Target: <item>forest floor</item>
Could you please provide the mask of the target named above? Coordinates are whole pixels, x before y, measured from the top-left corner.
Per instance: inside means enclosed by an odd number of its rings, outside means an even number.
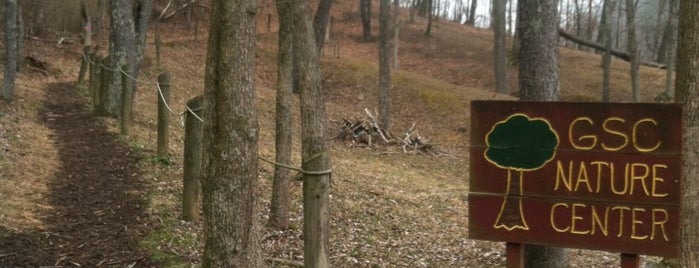
[[[180,221],[183,131],[178,117],[172,116],[169,158],[155,157],[157,90],[153,84],[159,74],[166,70],[172,75],[171,106],[176,113],[182,111],[187,100],[202,93],[206,50],[206,36],[195,36],[182,25],[164,23],[162,67],[154,66],[152,42],[148,45],[146,66],[139,80],[139,90],[135,100],[133,133],[129,136],[118,135],[117,121],[92,115],[89,94],[74,83],[78,70],[81,49],[74,34],[56,33],[56,38],[68,35],[74,42],[68,45],[34,40],[27,46],[33,56],[48,62],[49,72],[36,72],[27,67],[19,74],[16,101],[10,105],[0,103],[0,267],[74,266],[91,267],[190,267],[201,262],[202,224]],[[445,21],[436,22],[431,37],[422,35],[424,21],[420,18],[401,30],[401,68],[392,74],[393,133],[399,136],[415,122],[421,134],[450,156],[430,156],[404,153],[398,146],[352,147],[347,141],[330,142],[335,181],[331,193],[331,261],[334,267],[501,267],[505,265],[504,243],[468,239],[468,160],[470,100],[516,99],[512,96],[494,94],[490,56],[492,36],[488,30],[471,28]],[[326,104],[332,136],[342,118],[364,118],[363,109],[375,107],[377,77],[376,42],[363,43],[354,5],[343,1],[332,8],[337,24],[322,63]],[[267,16],[260,16],[256,70],[260,132],[260,157],[274,159],[274,82],[276,78],[276,33],[264,31]],[[600,55],[561,48],[561,90],[564,100],[591,101],[598,99],[601,82]],[[298,262],[303,261],[301,182],[292,182],[290,229],[280,231],[267,227],[260,236],[266,257]],[[619,254],[584,250],[568,250],[571,267],[619,267]],[[273,167],[260,162],[258,222],[263,226],[267,219]],[[613,101],[623,102],[629,100],[628,63],[613,61]],[[641,68],[644,101],[650,101],[662,90],[664,71]],[[298,114],[294,112],[294,165],[300,162]],[[510,66],[511,87],[516,88],[516,68]],[[262,8],[260,14],[276,14],[273,8]],[[649,265],[659,261],[656,257],[642,259]],[[341,51],[337,57],[332,53],[334,45]]]

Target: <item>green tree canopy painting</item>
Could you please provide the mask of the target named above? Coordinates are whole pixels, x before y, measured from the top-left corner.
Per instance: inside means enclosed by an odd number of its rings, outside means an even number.
[[[559,142],[558,136],[546,120],[539,118],[532,119],[524,114],[514,114],[503,121],[497,122],[486,136],[487,148],[484,155],[489,162],[508,171],[506,195],[498,217],[493,228],[504,228],[508,230],[519,228],[529,230],[522,211],[521,198],[523,193],[522,182],[524,171],[530,171],[539,169],[554,158]],[[518,180],[512,180],[512,171],[518,171]]]

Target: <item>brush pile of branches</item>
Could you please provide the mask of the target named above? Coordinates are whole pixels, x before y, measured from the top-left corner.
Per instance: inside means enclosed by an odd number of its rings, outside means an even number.
[[[364,109],[366,116],[361,119],[349,119],[343,118],[341,122],[337,122],[339,129],[335,139],[343,141],[352,141],[350,146],[367,147],[377,147],[381,145],[388,146],[401,146],[403,153],[440,156],[451,156],[440,150],[431,143],[431,139],[422,137],[417,130],[415,122],[412,124],[411,128],[404,133],[402,137],[396,137],[386,130],[379,126],[375,117],[368,109]]]

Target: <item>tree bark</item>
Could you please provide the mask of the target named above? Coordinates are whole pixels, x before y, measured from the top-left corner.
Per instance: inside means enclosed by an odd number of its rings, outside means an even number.
[[[98,6],[98,13],[95,19],[96,36],[97,40],[102,42],[105,29],[104,30],[105,5],[105,1],[107,0],[97,0]]]
[[[576,36],[582,36],[582,22],[581,5],[580,0],[574,0],[574,6],[575,32]],[[576,44],[576,49],[580,49],[580,46]]]
[[[428,2],[428,10],[431,11],[427,14],[428,18],[428,22],[426,28],[425,35],[428,36],[431,34],[432,22],[433,18],[432,11],[433,1],[435,0],[424,0]]]
[[[699,1],[680,1],[678,30],[679,29],[677,54],[683,57],[677,57],[677,79],[676,83],[677,93],[677,102],[683,105],[683,148],[682,189],[683,193],[680,224],[681,252],[680,267],[699,267],[699,183],[696,179],[699,175],[699,166],[695,164],[699,156],[699,20]]]
[[[30,12],[29,25],[28,29],[30,35],[39,36],[43,35],[45,26],[44,25],[44,0],[32,0],[30,3]]]
[[[140,71],[143,67],[143,63],[145,56],[145,47],[147,36],[147,31],[152,13],[152,8],[153,0],[137,0],[134,4],[134,23],[135,45],[136,50],[133,77],[137,78]],[[136,95],[137,83],[134,83],[132,94]]]
[[[640,54],[638,51],[638,47],[636,35],[636,29],[635,16],[636,11],[635,0],[626,0],[627,30],[627,50],[630,57],[630,62],[631,66],[630,71],[632,90],[632,98],[634,102],[640,102],[641,100],[638,78],[639,74],[639,58]]]
[[[507,0],[495,0],[493,3],[494,35],[494,73],[496,85],[496,92],[504,94],[509,94],[509,88],[507,78],[507,57],[506,34],[506,8]]]
[[[517,29],[520,33],[520,51],[519,70],[520,100],[555,101],[559,100],[558,73],[557,26],[557,16],[555,0],[520,0],[518,16]]]
[[[515,26],[513,38],[512,36],[512,46],[510,50],[510,60],[513,64],[514,65],[518,65],[519,63],[519,56],[521,48],[521,42],[520,35],[521,35],[520,31],[520,27]],[[518,1],[517,2],[516,11],[519,12],[523,7],[521,6],[524,2],[520,0]]]
[[[329,13],[331,9],[333,0],[320,0],[315,14],[314,21],[314,26],[316,45],[320,55],[322,55],[322,51],[324,44],[326,33],[328,29],[328,25],[330,17]]]
[[[256,212],[258,171],[258,125],[255,102],[256,97],[254,71],[256,43],[256,9],[255,0],[213,0],[211,8],[209,38],[207,49],[204,102],[203,153],[203,167],[202,184],[205,242],[202,267],[262,267],[264,263],[257,235],[259,231]]]
[[[394,29],[393,52],[393,68],[398,71],[399,65],[399,56],[398,51],[399,53],[400,37],[400,30],[401,26],[400,15],[400,9],[399,0],[394,0],[394,8],[395,12],[394,16]]]
[[[327,121],[323,97],[321,89],[322,85],[319,62],[319,57],[316,49],[309,5],[307,1],[291,1],[289,12],[293,12],[294,22],[293,26],[294,44],[294,56],[299,64],[299,75],[302,139],[302,169],[306,171],[303,176],[303,196],[304,218],[303,234],[304,242],[304,263],[307,268],[329,267],[329,221],[330,217],[329,208],[330,174],[330,153],[326,145],[327,127]]]
[[[605,40],[606,36],[604,33],[605,29],[604,29],[603,25],[608,24],[609,30],[611,36],[611,30],[612,26],[611,21],[611,15],[613,12],[615,6],[614,2],[607,1],[603,1],[603,8],[602,15],[600,19],[600,26],[596,40],[596,43],[601,44],[605,44]],[[605,8],[609,10],[609,16],[605,16]],[[602,50],[598,50],[596,51],[600,51]]]
[[[602,102],[609,102],[610,96],[610,78],[612,42],[611,37],[611,27],[610,18],[612,11],[613,3],[610,3],[610,1],[604,1],[603,6],[602,22],[600,34],[602,39],[604,40],[605,47],[603,57],[603,77]]]
[[[473,26],[475,26],[476,12],[477,5],[478,1],[476,0],[471,0],[470,8],[468,18],[466,24]]]
[[[390,88],[391,90],[390,71],[390,50],[389,45],[390,11],[390,0],[380,0],[379,15],[379,40],[378,44],[379,58],[379,64],[378,109],[378,123],[380,127],[386,130],[390,129],[391,110]]]
[[[668,18],[667,29],[668,27],[668,34],[666,44],[667,50],[659,52],[666,54],[666,79],[665,94],[669,99],[673,99],[675,94],[673,84],[673,74],[676,56],[676,48],[677,44],[675,35],[677,31],[677,20],[675,15],[679,2],[678,0],[669,0],[669,14],[671,14]]]
[[[620,42],[622,30],[622,26],[621,22],[622,17],[622,12],[624,8],[622,8],[623,2],[621,1],[615,1],[616,5],[618,5],[617,11],[616,22],[615,40],[615,44],[614,47],[619,48],[620,46]]]
[[[133,76],[134,64],[129,64],[129,69],[122,70],[122,66],[135,60],[135,46],[133,17],[130,0],[110,0],[110,21],[109,66],[110,70],[102,74],[107,76],[108,80],[108,86],[102,90],[102,98],[99,109],[99,114],[114,117],[118,117],[120,113],[122,97],[121,96],[122,89],[121,84],[121,70]]]
[[[5,0],[4,10],[5,24],[5,32],[6,62],[1,95],[3,100],[9,103],[13,101],[17,68],[18,57],[17,44],[18,43],[17,38],[17,9],[18,7],[17,0]]]
[[[666,2],[670,2],[666,0],[660,0],[658,6],[659,4],[658,11],[656,17],[656,22],[654,28],[652,29],[653,33],[652,41],[652,45],[649,49],[651,53],[651,58],[657,58],[659,54],[667,52],[664,50],[659,50],[660,43],[662,43],[663,36],[665,31],[666,27],[663,27],[663,15],[665,11]],[[671,19],[672,15],[668,17],[668,23],[664,24],[667,26],[669,23],[669,19]],[[669,14],[673,14],[670,11]]]
[[[83,55],[81,58],[81,62],[78,79],[76,85],[79,88],[83,88],[89,64],[88,58],[87,58],[90,53],[92,44],[91,37],[92,30],[91,21],[89,14],[87,10],[86,4],[85,0],[82,0],[80,6],[81,16],[83,20],[83,28],[84,32],[83,43]]]
[[[24,46],[25,32],[24,22],[22,12],[22,6],[18,4],[17,9],[17,22],[16,20],[17,26],[17,46],[16,44],[17,61],[16,68],[17,72],[20,72],[23,65]]]
[[[371,39],[371,0],[359,0],[360,2],[360,12],[362,24],[363,36],[363,41],[368,43]]]
[[[293,39],[292,26],[294,22],[290,8],[290,2],[281,0],[276,2],[279,19],[277,86],[275,122],[275,159],[276,163],[291,164],[291,158],[292,148],[291,129],[292,82],[293,60]],[[270,206],[270,213],[269,224],[273,227],[280,229],[286,229],[288,226],[289,212],[289,183],[291,176],[290,170],[275,165],[272,195]]]
[[[558,75],[557,24],[556,0],[519,0],[516,28],[520,35],[519,74],[520,100],[527,101],[559,101]],[[566,267],[567,260],[564,249],[541,246],[527,245],[525,250],[526,262],[526,267],[546,268],[551,267]]]
[[[594,16],[592,8],[593,4],[593,0],[588,0],[588,8],[587,21],[586,38],[589,40],[593,40],[593,29],[594,31],[593,18]]]

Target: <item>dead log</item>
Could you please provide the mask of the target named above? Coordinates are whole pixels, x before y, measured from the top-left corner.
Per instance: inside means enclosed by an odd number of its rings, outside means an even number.
[[[573,42],[580,45],[593,48],[600,51],[604,51],[605,49],[604,45],[588,40],[578,37],[572,34],[566,32],[562,29],[559,29],[559,35],[564,38]],[[630,62],[630,55],[623,51],[613,49],[610,51],[611,55],[612,55],[618,58],[627,62]],[[646,66],[654,68],[665,69],[665,64],[655,62],[647,61],[640,61],[640,64]]]

